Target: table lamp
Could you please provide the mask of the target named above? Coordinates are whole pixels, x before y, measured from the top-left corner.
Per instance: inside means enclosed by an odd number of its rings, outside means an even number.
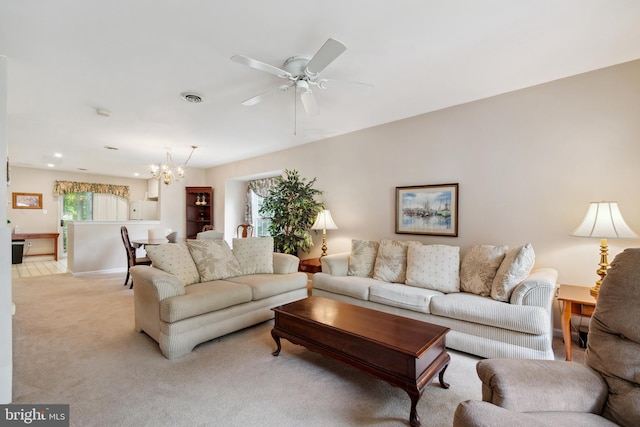
[[[601,284],[609,267],[607,238],[634,238],[638,236],[626,223],[623,218],[619,209],[617,202],[591,202],[588,210],[583,220],[580,224],[571,234],[572,236],[600,238],[600,259],[599,268],[595,271],[600,278],[590,292],[593,297],[597,299]]]
[[[333,230],[338,228],[332,218],[331,214],[329,210],[322,210],[318,215],[311,229],[316,230],[322,230],[323,236],[322,249],[322,253],[321,258],[327,255],[326,236],[326,230]]]

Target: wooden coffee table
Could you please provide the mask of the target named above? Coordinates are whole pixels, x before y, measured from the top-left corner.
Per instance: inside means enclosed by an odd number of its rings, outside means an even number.
[[[362,370],[406,391],[411,399],[410,426],[421,426],[416,406],[425,388],[438,373],[441,387],[449,388],[443,377],[450,360],[444,344],[448,328],[320,297],[310,297],[274,308],[275,324],[271,332],[278,348],[271,354],[278,356],[281,350],[280,337],[294,343]]]

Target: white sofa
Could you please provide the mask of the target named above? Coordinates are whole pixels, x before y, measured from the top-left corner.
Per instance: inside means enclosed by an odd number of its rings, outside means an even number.
[[[461,261],[455,255],[457,248],[443,245],[423,245],[411,241],[405,247],[405,275],[401,284],[379,279],[389,272],[389,265],[401,270],[402,256],[400,249],[394,261],[387,257],[386,270],[378,268],[385,257],[375,253],[374,266],[369,274],[353,275],[351,261],[357,250],[322,257],[322,272],[313,275],[312,294],[449,327],[451,331],[447,334],[447,347],[487,358],[512,358],[553,359],[551,308],[556,286],[557,272],[554,268],[537,268],[532,270],[533,259],[525,260],[524,265],[516,265],[525,248],[529,248],[529,258],[533,258],[533,249],[528,245],[507,252],[507,247],[478,246],[471,249],[468,257]],[[493,289],[485,296],[486,292],[471,293],[439,286],[426,286],[418,280],[425,271],[442,281],[449,281],[453,286],[457,281],[461,288],[473,288],[474,273],[477,284],[484,280],[484,286],[489,286],[497,279],[516,281],[507,292],[501,295]],[[413,247],[417,250],[443,251],[452,257],[447,261],[442,261],[442,257],[435,256],[432,262],[441,266],[424,265],[430,261],[410,256]],[[473,264],[483,261],[473,257],[471,253],[478,254],[478,248],[495,252],[495,248],[501,248],[497,256],[480,266]],[[460,272],[465,273],[465,281],[458,276]],[[384,243],[391,242],[382,240],[380,244],[380,253]],[[494,273],[486,275],[487,269]]]
[[[189,353],[198,344],[273,318],[274,314],[271,308],[307,297],[308,275],[298,272],[299,259],[294,256],[273,252],[273,238],[253,238],[248,239],[234,239],[233,252],[224,240],[189,240],[185,243],[168,244],[147,248],[147,253],[152,262],[152,266],[135,266],[130,269],[133,280],[136,331],[145,333],[158,342],[163,355],[171,360]]]

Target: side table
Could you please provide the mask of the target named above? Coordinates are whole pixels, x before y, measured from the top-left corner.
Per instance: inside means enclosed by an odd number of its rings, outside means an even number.
[[[560,284],[557,299],[563,302],[563,306],[561,319],[563,338],[565,344],[566,356],[567,361],[572,361],[571,316],[573,315],[590,318],[594,311],[596,304],[596,299],[590,293],[590,287],[564,284]]]
[[[320,258],[312,258],[308,259],[300,260],[299,265],[299,271],[312,274],[314,273],[321,272],[321,263]]]

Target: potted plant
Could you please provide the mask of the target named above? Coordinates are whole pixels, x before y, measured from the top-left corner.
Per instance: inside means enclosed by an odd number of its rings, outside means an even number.
[[[308,252],[313,244],[309,231],[319,213],[323,208],[323,203],[315,200],[314,196],[320,196],[323,192],[313,188],[316,178],[309,181],[301,177],[297,170],[285,170],[283,176],[278,178],[277,184],[271,188],[260,209],[260,214],[271,219],[269,227],[269,233],[274,239],[275,250],[279,252],[296,255],[299,251]]]

